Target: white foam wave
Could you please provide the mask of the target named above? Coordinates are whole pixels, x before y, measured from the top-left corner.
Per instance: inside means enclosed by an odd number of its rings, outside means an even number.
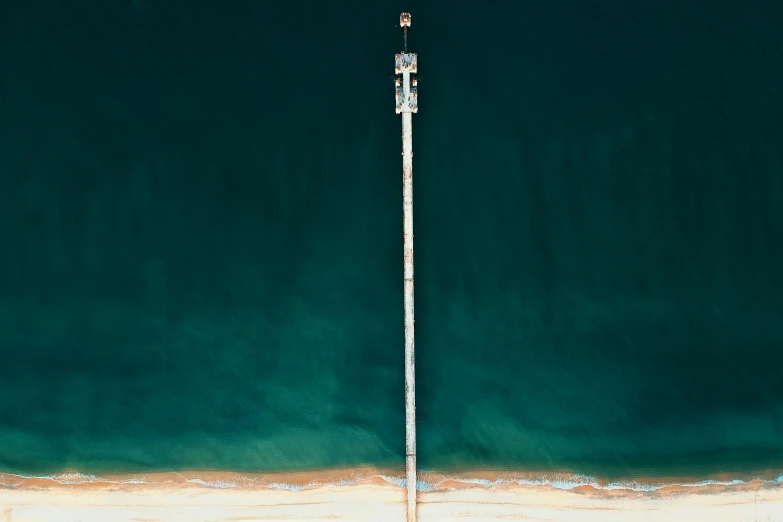
[[[198,478],[194,479],[190,479],[186,482],[199,484],[204,486],[224,489],[240,487],[238,483],[234,481],[224,481],[220,480],[216,481],[205,481],[201,479]]]
[[[51,476],[41,477],[42,478],[46,478],[62,484],[76,484],[93,483],[99,480],[95,475],[78,473],[79,472],[63,472],[65,473],[56,474]]]
[[[380,475],[381,478],[387,482],[396,486],[405,488],[407,482],[405,478],[398,477],[385,475]]]
[[[302,485],[283,483],[272,483],[265,486],[274,489],[281,489],[291,491],[301,491],[313,486],[309,485]]]
[[[707,479],[697,482],[671,483],[642,483],[635,481],[601,483],[593,477],[579,474],[566,477],[544,477],[536,479],[524,478],[517,479],[503,478],[492,480],[480,478],[448,477],[435,482],[417,481],[417,491],[429,491],[437,488],[446,482],[450,481],[487,487],[515,484],[522,486],[543,487],[550,487],[562,490],[568,490],[588,486],[598,490],[626,490],[640,492],[651,492],[670,487],[699,487],[715,485],[726,486],[746,485],[756,481],[766,484],[783,484],[783,473],[772,479],[766,479],[759,477],[750,480],[736,479],[725,481]],[[381,476],[388,482],[401,487],[406,487],[407,483],[405,478]]]
[[[141,479],[136,478],[132,478],[121,482],[124,484],[147,484],[147,482]]]
[[[626,490],[640,492],[652,492],[668,487],[736,486],[748,484],[755,481],[767,484],[783,484],[783,472],[772,479],[757,478],[753,479],[735,479],[724,481],[709,479],[696,482],[672,483],[643,483],[636,481],[602,483],[593,477],[579,474],[572,475],[535,478],[501,478],[490,480],[482,478],[450,477],[446,476],[440,480],[432,482],[423,480],[417,481],[416,489],[422,492],[434,490],[446,482],[450,481],[487,487],[515,484],[522,486],[541,487],[549,487],[565,490],[588,486],[598,490]],[[352,476],[332,482],[313,481],[306,484],[297,484],[278,482],[267,483],[261,478],[242,477],[238,480],[220,480],[210,481],[197,478],[188,479],[187,482],[207,487],[226,489],[248,487],[264,487],[272,489],[280,489],[295,492],[315,487],[332,485],[343,486],[355,485],[364,478],[380,478],[392,485],[403,488],[407,487],[407,480],[403,477],[382,474],[370,476]],[[102,478],[95,475],[76,472],[65,472],[52,475],[40,476],[31,476],[12,474],[2,474],[8,477],[12,477],[15,483],[17,479],[40,479],[49,480],[65,485],[74,485],[99,482],[104,483],[140,485],[149,483],[141,478],[131,478],[120,481]],[[0,480],[0,485],[14,486],[13,482],[4,484]]]

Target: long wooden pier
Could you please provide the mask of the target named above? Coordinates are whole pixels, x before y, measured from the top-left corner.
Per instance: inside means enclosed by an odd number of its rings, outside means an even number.
[[[415,75],[417,71],[417,54],[407,52],[407,30],[411,22],[410,13],[401,13],[400,24],[404,31],[405,47],[403,53],[395,55],[396,91],[396,112],[402,114],[403,201],[404,226],[404,310],[405,340],[405,394],[406,416],[406,474],[407,496],[407,522],[415,522],[417,518],[416,509],[416,485],[417,481],[416,458],[415,384],[414,331],[414,266],[413,243],[412,136],[412,114],[417,112],[417,83]]]

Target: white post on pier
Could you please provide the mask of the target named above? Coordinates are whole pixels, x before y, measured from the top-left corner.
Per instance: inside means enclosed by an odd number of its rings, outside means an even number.
[[[405,45],[404,52],[395,55],[396,113],[402,113],[403,202],[404,220],[404,305],[405,345],[405,393],[406,415],[406,472],[407,494],[407,522],[415,522],[417,518],[416,511],[416,484],[417,480],[416,463],[415,381],[414,340],[414,276],[413,231],[412,150],[412,114],[417,112],[417,81],[415,75],[417,71],[417,54],[407,52],[407,30],[411,23],[411,15],[403,12],[400,16],[400,25],[404,31]]]

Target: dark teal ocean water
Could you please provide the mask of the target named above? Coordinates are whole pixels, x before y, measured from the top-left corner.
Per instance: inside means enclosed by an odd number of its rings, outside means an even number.
[[[397,466],[404,462],[402,226],[400,117],[394,113],[393,57],[403,44],[396,17],[405,8],[414,14],[409,47],[420,54],[419,114],[414,116],[418,450],[423,469],[567,470],[606,476],[746,474],[783,467],[783,78],[781,8],[770,2],[520,2],[495,4],[411,2],[297,3],[116,0],[4,4],[0,25],[0,470],[17,473],[145,471],[196,468],[259,471],[362,465]]]

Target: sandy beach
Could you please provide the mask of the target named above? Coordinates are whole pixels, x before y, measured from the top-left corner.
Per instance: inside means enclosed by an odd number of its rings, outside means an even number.
[[[255,475],[220,472],[161,473],[144,475],[100,477],[64,473],[52,477],[30,478],[0,474],[0,522],[186,521],[193,522],[276,520],[297,521],[335,520],[405,520],[405,491],[399,482],[403,477],[396,471],[360,468],[327,472]],[[547,484],[539,485],[519,484],[520,475],[505,474],[490,480],[491,472],[484,472],[485,478],[474,472],[470,479],[422,474],[429,483],[418,495],[420,521],[466,520],[585,521],[783,521],[783,489],[778,481],[756,479],[733,485],[715,484],[664,487],[651,491],[584,485],[564,489]]]

